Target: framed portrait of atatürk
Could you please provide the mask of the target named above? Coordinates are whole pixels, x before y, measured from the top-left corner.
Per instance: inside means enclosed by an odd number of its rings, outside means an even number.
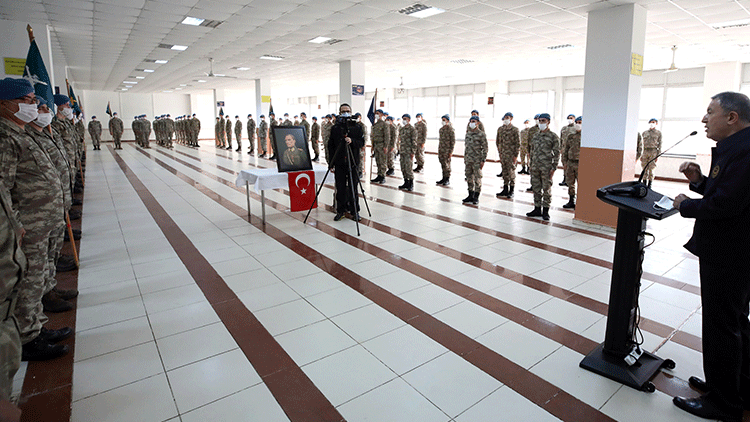
[[[305,128],[302,126],[273,126],[277,155],[277,166],[279,172],[288,172],[308,170],[313,170],[311,158],[306,140]]]

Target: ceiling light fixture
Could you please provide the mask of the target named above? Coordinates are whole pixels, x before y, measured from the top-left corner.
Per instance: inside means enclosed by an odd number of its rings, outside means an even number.
[[[207,81],[203,80],[197,80],[197,82],[201,83],[205,83]]]
[[[189,85],[186,84],[180,84],[180,87],[185,87]]]
[[[188,17],[183,18],[185,19],[180,23],[188,25],[197,26],[198,26],[203,23],[205,19],[197,18],[188,16]]]
[[[465,59],[454,59],[456,60],[452,60],[449,62],[456,64],[466,64],[475,62],[473,60]]]
[[[126,91],[129,89],[125,88],[121,88],[121,91]]]
[[[562,45],[549,46],[545,48],[552,50],[566,49],[570,48],[574,48],[574,46],[570,44],[560,44]]]
[[[445,10],[417,3],[413,5],[399,10],[398,12],[406,15],[418,18],[424,18],[435,15],[445,12]]]
[[[143,72],[148,73],[152,73],[156,70],[148,69],[144,69]]]
[[[307,42],[321,44],[326,42],[327,41],[331,40],[331,38],[327,37],[319,36],[317,37],[312,39]]]
[[[123,81],[123,83],[128,84],[136,84],[139,82],[135,81]]]
[[[159,64],[164,64],[168,63],[168,60],[155,60],[154,63]]]
[[[178,45],[174,45],[170,47],[172,50],[183,51],[187,49],[188,47],[189,46]]]
[[[271,60],[278,61],[283,60],[283,57],[280,56],[264,55],[259,58],[261,59],[267,60]]]
[[[238,67],[234,69],[241,71],[246,71],[251,69],[248,67]]]
[[[137,76],[134,78],[139,79],[145,79],[145,76]]]
[[[729,28],[742,27],[750,25],[750,19],[741,19],[743,20],[738,20],[719,23],[711,24],[711,27],[715,29],[724,29]]]

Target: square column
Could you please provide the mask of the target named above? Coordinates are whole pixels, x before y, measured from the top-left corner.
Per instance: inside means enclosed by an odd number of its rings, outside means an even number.
[[[646,10],[637,4],[627,4],[617,7],[589,12],[588,18],[585,72],[584,80],[583,125],[579,166],[578,195],[575,218],[587,222],[615,227],[617,223],[617,209],[596,198],[596,190],[600,187],[632,179],[635,172],[638,116],[642,81],[641,75],[645,42]]]
[[[268,114],[271,103],[271,93],[270,82],[268,78],[261,78],[259,79],[255,79],[255,98],[256,110],[254,116],[256,123],[260,121],[259,116]]]
[[[364,115],[367,113],[369,104],[366,105],[364,89],[365,77],[365,66],[363,62],[347,60],[339,63],[339,104],[348,103],[352,109],[352,114],[359,112]],[[361,95],[353,94],[353,86],[362,86]]]

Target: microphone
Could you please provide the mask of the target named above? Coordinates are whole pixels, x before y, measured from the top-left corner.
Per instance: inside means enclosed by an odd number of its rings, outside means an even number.
[[[646,170],[649,166],[650,164],[654,162],[661,156],[682,142],[689,137],[695,135],[699,132],[693,131],[688,135],[681,139],[681,140],[674,144],[669,148],[659,154],[651,160],[644,166],[642,171],[639,176],[638,181],[638,183],[642,184],[642,181]]]
[[[640,183],[627,187],[623,187],[613,188],[607,189],[606,193],[621,196],[629,196],[637,198],[642,198],[647,195],[648,189],[645,184],[638,182]]]

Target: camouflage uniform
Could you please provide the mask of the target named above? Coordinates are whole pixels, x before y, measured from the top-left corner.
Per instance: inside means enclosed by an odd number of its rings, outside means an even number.
[[[78,136],[76,145],[77,155],[78,162],[81,162],[83,155],[83,146],[86,129],[82,118],[79,118],[75,125],[75,132]]]
[[[409,123],[402,127],[399,133],[400,143],[399,147],[400,165],[404,180],[409,181],[414,179],[412,164],[413,155],[417,147],[416,140],[417,134],[415,128]]]
[[[276,142],[275,135],[273,131],[273,127],[279,126],[278,121],[274,118],[270,120],[269,133],[269,138],[271,145],[271,149],[274,157],[277,153],[276,146]]]
[[[565,179],[568,186],[568,192],[571,199],[575,198],[576,192],[576,184],[578,176],[578,171],[580,151],[581,136],[581,132],[574,129],[573,133],[568,134],[567,140],[564,145],[561,155],[565,157],[564,163],[566,161]]]
[[[525,128],[520,131],[520,147],[519,151],[520,157],[519,156],[520,162],[523,168],[527,167],[528,163],[529,156],[528,145],[530,128]]]
[[[149,138],[152,130],[152,126],[151,121],[144,117],[142,121],[143,141],[144,148],[150,148],[149,144],[150,144]]]
[[[660,131],[656,129],[651,129],[644,131],[642,137],[643,151],[640,157],[642,168],[644,168],[649,161],[654,159],[661,152],[662,142],[662,135]],[[654,177],[654,170],[656,166],[656,162],[653,162],[645,169],[644,180],[648,180],[649,183],[653,181]]]
[[[324,122],[321,127],[322,141],[323,143],[326,162],[329,163],[331,158],[330,155],[331,154],[328,147],[328,142],[330,137],[331,129],[334,125],[330,122]]]
[[[480,120],[477,124],[478,127],[481,132],[485,132],[485,129],[482,122]],[[468,133],[471,130],[469,124],[470,126],[470,122],[468,123],[466,129]]]
[[[304,127],[305,136],[307,144],[310,144],[311,140],[311,127],[309,122],[308,122],[305,117],[300,123],[300,125]],[[316,158],[318,154],[318,149],[316,144],[312,145]]]
[[[442,169],[442,173],[443,179],[449,179],[451,174],[451,160],[456,141],[455,136],[455,132],[451,124],[449,123],[442,126],[439,131],[439,137],[438,156]]]
[[[193,147],[199,147],[198,141],[199,133],[200,133],[201,125],[200,120],[196,117],[192,117],[190,120],[190,141]]]
[[[520,134],[519,129],[511,124],[506,125],[501,125],[498,129],[496,135],[496,143],[502,167],[502,174],[505,185],[514,186],[515,182],[515,161],[520,148]]]
[[[226,134],[225,130],[226,122],[222,115],[219,121],[218,135],[219,141],[219,147],[226,147]]]
[[[398,131],[398,127],[392,122],[387,124],[390,131],[390,140],[387,146],[387,163],[388,171],[394,170],[395,166],[394,161],[396,150],[396,144],[398,141],[399,134]]]
[[[569,136],[576,132],[575,128],[573,124],[569,124],[562,127],[560,133],[560,149],[562,152],[565,148],[567,140]],[[560,160],[563,167],[567,167],[567,158],[565,155],[561,155]],[[565,177],[563,181],[567,182],[567,177]]]
[[[72,168],[71,177],[75,177],[75,172],[78,165],[75,142],[75,130],[72,124],[69,120],[55,116],[52,121],[51,126],[59,133],[63,140],[66,153],[68,158],[68,162],[70,163]]]
[[[359,152],[359,172],[361,178],[365,174],[366,148],[367,132],[368,132],[367,127],[362,121],[356,122],[362,131],[363,137],[365,141],[362,147]]]
[[[0,400],[9,400],[12,392],[13,380],[21,362],[21,342],[15,316],[13,311],[17,294],[17,286],[24,277],[27,266],[26,259],[21,247],[21,227],[12,208],[12,202],[10,194],[0,178],[0,223]]]
[[[88,125],[88,131],[91,137],[93,146],[97,149],[100,147],[102,128],[101,122],[97,120],[91,120]]]
[[[133,132],[135,141],[138,146],[141,146],[140,124],[140,119],[134,119],[131,124],[131,128]]]
[[[248,153],[251,154],[255,151],[255,136],[256,124],[253,118],[249,118],[246,124],[246,128],[248,140]]]
[[[221,144],[221,137],[220,132],[221,134],[220,126],[221,128],[221,123],[219,119],[217,119],[215,123],[215,146],[220,148]]]
[[[235,120],[234,130],[235,134],[235,138],[237,142],[237,151],[241,150],[242,128],[243,125],[239,119]]]
[[[121,149],[121,139],[124,129],[123,121],[115,115],[110,120],[108,124],[109,130],[112,137],[115,145],[115,149]]]
[[[173,146],[173,137],[175,132],[176,126],[174,120],[168,117],[164,119],[165,141],[167,147],[170,148]]]
[[[638,133],[637,134],[637,151],[636,160],[637,162],[640,158],[642,151],[642,137],[640,132]]]
[[[557,134],[548,129],[548,130],[537,132],[529,143],[531,162],[530,167],[531,185],[534,195],[534,203],[535,207],[550,208],[552,179],[549,174],[552,170],[557,168],[560,155],[560,142]]]
[[[226,147],[227,149],[231,149],[232,147],[232,122],[230,118],[227,118],[225,122]]]
[[[320,152],[319,144],[320,134],[320,125],[315,120],[311,126],[311,133],[310,140],[315,155],[314,160],[318,159]]]
[[[263,155],[267,153],[267,143],[268,125],[265,120],[261,120],[258,127],[258,151],[259,155]]]
[[[373,152],[377,167],[377,176],[384,179],[387,169],[387,157],[386,152],[390,139],[391,132],[389,126],[383,119],[379,119],[373,124],[370,138]]]
[[[26,232],[22,244],[22,248],[29,265],[27,274],[18,285],[19,292],[15,311],[22,343],[27,343],[36,338],[47,318],[43,313],[41,300],[45,292],[47,275],[49,274],[48,261],[49,240],[52,231],[58,229],[63,220],[63,190],[58,171],[45,151],[21,128],[4,118],[0,118],[0,172],[13,201],[13,210]]]
[[[470,128],[465,135],[465,150],[464,154],[465,166],[465,174],[468,186],[468,190],[477,194],[481,192],[482,182],[482,167],[486,159],[488,152],[488,143],[486,135],[483,130],[472,131]]]
[[[424,165],[424,153],[427,134],[427,126],[423,119],[422,121],[418,121],[415,125],[415,128],[417,132],[417,141],[416,152],[415,157],[417,166],[421,169]]]

